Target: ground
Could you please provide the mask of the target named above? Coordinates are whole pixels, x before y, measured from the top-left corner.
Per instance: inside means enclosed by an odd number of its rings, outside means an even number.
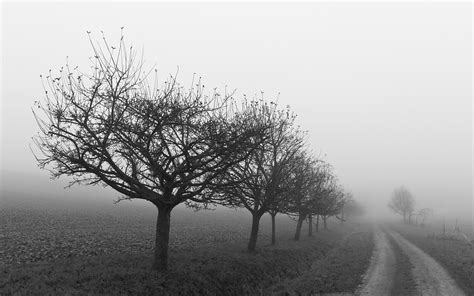
[[[458,295],[472,295],[472,291],[464,286],[460,285],[458,280],[453,275],[453,271],[446,268],[437,258],[429,254],[405,237],[408,236],[422,241],[428,238],[421,235],[422,231],[411,226],[399,224],[388,225],[384,224],[374,225],[374,233],[375,243],[374,250],[369,267],[364,276],[363,283],[356,294],[361,295]],[[434,249],[441,247],[435,240],[430,243],[436,245]],[[461,272],[464,276],[469,275],[464,272]],[[411,232],[413,235],[406,235]]]
[[[369,262],[372,245],[371,233],[366,225],[330,223],[329,230],[321,230],[309,238],[304,227],[301,241],[296,242],[292,240],[295,222],[283,217],[277,220],[277,246],[270,246],[270,222],[268,217],[262,220],[257,252],[250,254],[245,250],[251,218],[247,215],[228,212],[194,212],[181,209],[172,216],[170,251],[170,271],[164,275],[151,270],[155,218],[153,210],[141,215],[134,210],[127,211],[105,212],[99,209],[80,211],[76,209],[8,208],[2,207],[2,232],[7,242],[0,255],[3,264],[0,268],[0,294],[27,294],[33,292],[39,294],[100,294],[225,295],[249,295],[274,293],[299,292],[306,294],[310,291],[332,292],[336,291],[353,292],[361,282],[361,276]],[[344,268],[349,260],[351,268]],[[308,281],[314,284],[305,285]]]
[[[389,237],[390,243],[393,247],[396,262],[398,263],[398,267],[395,272],[393,281],[393,285],[391,291],[390,290],[391,295],[402,295],[407,296],[416,295],[416,290],[415,286],[416,284],[413,278],[411,273],[413,266],[408,257],[394,240],[392,237]]]
[[[460,287],[469,295],[474,295],[474,248],[472,244],[462,240],[446,239],[442,239],[430,230],[420,227],[410,225],[392,224],[391,228],[397,231],[404,237],[435,259],[445,268]]]
[[[323,293],[332,293],[353,294],[361,283],[361,276],[366,270],[372,254],[373,246],[372,231],[367,227],[358,227],[351,233],[336,247],[331,250],[326,256],[319,258],[313,262],[311,268],[305,271],[296,278],[289,279],[272,288],[272,292],[279,294],[303,295]]]
[[[304,295],[324,293],[335,293],[343,295],[363,294],[370,295],[373,289],[385,289],[383,295],[418,295],[421,289],[444,289],[445,283],[453,281],[452,287],[458,286],[468,295],[474,295],[474,257],[472,245],[462,241],[436,238],[429,229],[401,224],[379,225],[352,222],[343,224],[331,220],[328,230],[321,230],[308,237],[306,225],[302,231],[301,241],[292,240],[296,223],[283,215],[277,218],[277,246],[270,246],[271,223],[267,215],[262,219],[256,253],[247,253],[246,247],[250,226],[250,215],[232,210],[201,211],[195,212],[181,208],[173,212],[170,247],[170,271],[165,275],[151,270],[156,210],[150,207],[86,208],[24,206],[0,206],[0,294],[32,294],[72,295],[95,294],[222,295]],[[432,285],[422,286],[432,280]]]

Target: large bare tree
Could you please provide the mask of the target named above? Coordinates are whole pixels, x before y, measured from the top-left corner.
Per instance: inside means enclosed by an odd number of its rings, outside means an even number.
[[[415,202],[414,198],[408,189],[402,186],[396,189],[395,189],[391,197],[388,207],[394,212],[399,215],[403,216],[404,222],[409,223],[409,218],[414,211]]]
[[[83,73],[76,68],[72,69],[68,64],[55,75],[51,72],[43,78],[46,96],[38,102],[34,112],[40,131],[33,139],[39,150],[35,153],[40,167],[49,169],[54,177],[72,176],[71,185],[77,183],[89,185],[101,184],[111,187],[121,194],[121,199],[144,199],[156,206],[158,210],[153,268],[164,271],[168,266],[168,248],[171,210],[180,203],[209,203],[214,196],[209,187],[216,177],[222,174],[235,164],[245,160],[259,142],[265,130],[264,124],[252,117],[258,116],[245,104],[237,106],[229,95],[210,91],[207,96],[204,85],[198,79],[188,90],[178,84],[173,75],[159,88],[156,76],[154,81],[149,82],[150,73],[144,71],[143,60],[132,47],[127,47],[122,36],[117,46],[112,47],[105,38],[98,44],[90,38],[93,54],[90,73]]]

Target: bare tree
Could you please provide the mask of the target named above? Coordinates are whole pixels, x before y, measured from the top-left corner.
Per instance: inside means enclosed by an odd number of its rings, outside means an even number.
[[[344,204],[341,209],[339,214],[340,214],[339,221],[340,219],[341,224],[345,222],[346,218],[345,219],[346,213],[346,209],[349,203],[350,204],[352,200],[353,202],[353,198],[352,193],[346,192],[348,193],[344,193]]]
[[[417,223],[415,224],[418,224],[418,217],[422,218],[421,219],[420,226],[424,226],[425,225],[425,221],[428,216],[432,215],[433,212],[432,209],[428,208],[423,208],[417,211]]]
[[[297,219],[297,224],[294,239],[296,241],[300,239],[302,225],[310,212],[310,204],[314,196],[311,195],[317,173],[317,161],[305,153],[302,153],[295,161],[293,176],[293,186],[291,194],[291,198],[288,211],[290,215],[296,215]]]
[[[322,198],[319,203],[319,207],[317,210],[317,212],[322,219],[323,223],[324,229],[328,229],[327,224],[327,219],[332,216],[334,216],[338,219],[342,221],[344,220],[337,215],[340,214],[345,203],[345,199],[343,190],[337,184],[335,178],[332,178],[329,185],[328,184],[327,194],[322,195]]]
[[[260,220],[263,214],[270,211],[276,214],[284,196],[284,182],[288,166],[294,156],[304,146],[304,133],[294,126],[295,116],[288,110],[279,110],[276,104],[261,102],[254,106],[260,115],[258,120],[268,123],[270,127],[267,131],[267,135],[263,135],[259,146],[247,158],[231,168],[221,176],[222,182],[235,185],[224,187],[220,185],[220,191],[223,198],[221,204],[233,207],[245,207],[252,215],[252,224],[248,247],[249,252],[255,250],[258,234]],[[275,231],[275,224],[273,224],[273,235]]]
[[[331,176],[330,168],[328,164],[320,160],[315,159],[306,153],[302,153],[295,161],[293,178],[293,185],[291,193],[291,197],[289,200],[287,213],[291,216],[296,216],[297,224],[294,239],[299,240],[303,223],[307,218],[311,225],[308,231],[308,235],[312,236],[312,216],[315,212],[315,209],[319,208],[321,199],[323,195],[328,193],[326,185]]]
[[[284,167],[283,166],[279,174],[280,175],[277,189],[271,203],[269,205],[267,211],[271,217],[271,229],[272,227],[271,236],[271,245],[275,245],[276,241],[276,215],[280,213],[287,213],[288,204],[290,197],[293,192],[292,181],[291,177],[293,172],[292,161],[288,161]],[[293,159],[297,156],[295,155],[290,159]]]
[[[410,222],[409,217],[414,211],[415,200],[409,190],[402,186],[394,190],[388,206],[392,211],[399,215],[403,216],[403,220],[406,224]]]
[[[268,212],[271,218],[271,245],[275,245],[276,243],[276,215],[280,213],[284,213],[286,206],[286,197],[289,196],[285,194],[281,192],[280,192],[273,203],[269,206]],[[285,185],[281,186],[284,187]]]
[[[158,210],[153,268],[165,271],[168,266],[168,248],[171,210],[177,205],[183,203],[210,203],[214,194],[209,188],[214,179],[235,164],[244,160],[256,146],[259,138],[265,128],[250,117],[257,115],[247,110],[236,111],[230,94],[221,95],[216,92],[206,96],[202,82],[196,80],[188,91],[177,83],[174,75],[159,89],[157,79],[150,85],[148,77],[150,73],[144,71],[143,58],[138,58],[134,48],[125,46],[123,34],[117,47],[110,46],[104,36],[102,44],[95,43],[89,38],[93,51],[91,74],[82,73],[76,68],[72,69],[68,64],[55,76],[50,72],[44,79],[45,99],[38,103],[34,112],[40,131],[33,141],[39,149],[37,159],[41,168],[49,168],[54,178],[64,175],[73,177],[71,184],[102,185],[111,187],[123,195],[120,199],[144,199],[155,205]]]
[[[341,210],[341,222],[343,222],[351,218],[356,217],[362,216],[365,212],[365,211],[362,205],[353,197],[352,193],[345,193],[345,202],[343,207]]]

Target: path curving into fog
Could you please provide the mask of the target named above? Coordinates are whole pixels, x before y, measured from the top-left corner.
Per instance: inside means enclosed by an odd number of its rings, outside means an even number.
[[[396,232],[391,230],[383,229],[376,225],[374,233],[375,246],[370,265],[364,277],[361,287],[357,290],[356,295],[390,295],[394,284],[394,277],[397,269],[402,267],[397,261],[389,236],[393,239],[392,241],[398,245],[402,251],[408,258],[412,266],[411,275],[416,284],[416,295],[425,295],[429,296],[440,295],[461,296],[465,294],[457,285],[447,272],[436,260]]]
[[[376,225],[374,232],[375,245],[374,250],[369,267],[364,277],[362,287],[355,293],[358,295],[389,295],[392,288],[395,271],[395,264],[396,264],[394,252],[388,239],[386,233],[377,226]]]
[[[457,285],[447,272],[436,260],[416,246],[404,238],[398,233],[394,231],[388,231],[394,240],[408,257],[413,266],[412,274],[416,283],[417,293],[419,295],[466,295]]]

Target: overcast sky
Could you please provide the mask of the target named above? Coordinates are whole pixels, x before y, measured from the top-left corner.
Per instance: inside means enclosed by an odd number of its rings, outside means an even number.
[[[237,95],[253,96],[263,91],[266,99],[273,99],[280,93],[279,104],[289,106],[298,114],[300,126],[309,131],[311,147],[318,153],[327,154],[326,158],[335,168],[342,184],[359,199],[383,210],[394,188],[403,185],[410,189],[417,200],[418,207],[430,207],[439,213],[457,210],[472,214],[472,4],[412,3],[302,3],[298,4],[252,3],[191,3],[98,4],[85,2],[76,4],[54,3],[19,4],[2,3],[2,28],[1,170],[9,172],[2,175],[2,189],[18,190],[34,183],[36,190],[47,193],[63,186],[48,180],[47,173],[38,168],[28,146],[37,128],[30,109],[43,92],[39,75],[63,66],[67,55],[72,64],[86,70],[91,52],[86,30],[99,39],[101,29],[114,44],[123,25],[126,41],[145,49],[145,59],[150,66],[156,65],[161,77],[174,73],[179,65],[179,79],[187,83],[195,72],[202,76],[206,86],[224,89],[225,85],[237,89]],[[18,175],[27,177],[18,183]]]

